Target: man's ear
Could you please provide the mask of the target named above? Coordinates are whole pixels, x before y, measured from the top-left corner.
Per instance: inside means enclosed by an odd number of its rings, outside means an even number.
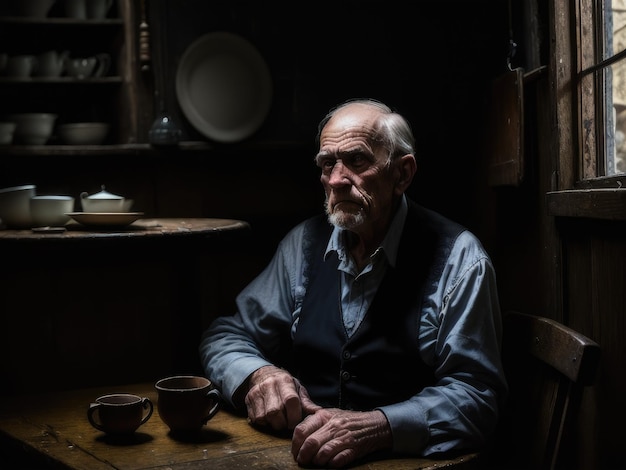
[[[397,165],[398,177],[396,183],[396,190],[400,193],[404,193],[411,183],[416,172],[416,161],[414,155],[410,154],[407,154],[399,158]]]

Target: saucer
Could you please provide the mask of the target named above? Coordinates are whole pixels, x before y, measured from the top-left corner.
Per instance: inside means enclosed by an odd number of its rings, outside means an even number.
[[[65,213],[80,224],[90,226],[123,226],[131,224],[143,216],[143,212],[130,212],[108,213],[82,212]]]

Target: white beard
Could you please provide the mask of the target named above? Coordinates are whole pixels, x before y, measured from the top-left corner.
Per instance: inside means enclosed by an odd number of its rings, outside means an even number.
[[[328,205],[326,205],[326,212],[328,216],[328,220],[331,224],[335,226],[343,229],[350,230],[361,225],[365,222],[365,215],[363,210],[361,208],[357,213],[349,212],[344,212],[340,210],[335,212],[331,214],[328,209]]]

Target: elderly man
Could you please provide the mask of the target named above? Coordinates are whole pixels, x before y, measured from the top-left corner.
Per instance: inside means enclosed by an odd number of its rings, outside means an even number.
[[[477,238],[465,228],[410,200],[405,194],[415,175],[414,138],[407,120],[376,100],[351,100],[333,109],[319,124],[317,163],[325,193],[325,214],[306,220],[291,230],[281,242],[269,266],[238,295],[236,314],[217,318],[203,335],[200,352],[206,373],[233,407],[245,408],[250,422],[262,428],[293,430],[292,452],[298,464],[342,467],[366,456],[397,454],[425,455],[479,449],[487,443],[498,419],[498,406],[507,389],[500,360],[501,320],[493,265]]]

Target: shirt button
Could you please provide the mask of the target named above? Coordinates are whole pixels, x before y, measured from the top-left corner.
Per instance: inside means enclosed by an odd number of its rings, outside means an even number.
[[[341,380],[345,382],[349,381],[351,378],[351,374],[347,371],[342,371],[341,374]]]
[[[351,354],[350,351],[346,350],[345,349],[342,353],[342,358],[345,360],[347,360],[351,358]]]

